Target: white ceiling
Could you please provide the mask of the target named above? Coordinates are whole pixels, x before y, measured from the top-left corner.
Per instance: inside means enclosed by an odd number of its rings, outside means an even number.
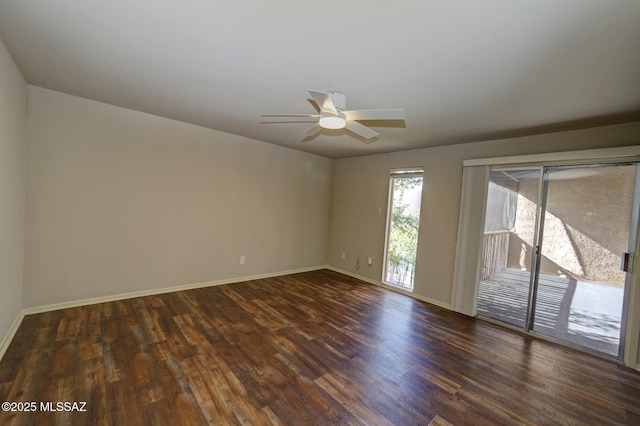
[[[390,1],[362,0],[309,2],[297,0],[176,0],[0,0],[0,36],[30,84],[335,158],[463,142],[640,119],[640,0],[436,0]],[[314,113],[306,89],[346,92],[349,109],[406,108],[406,127],[372,127],[381,135],[368,145],[342,131],[326,131],[311,141],[301,142],[301,135],[311,124],[262,124],[259,113]]]

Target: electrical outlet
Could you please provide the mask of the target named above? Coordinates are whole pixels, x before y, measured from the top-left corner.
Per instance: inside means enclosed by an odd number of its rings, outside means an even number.
[[[240,256],[240,264],[243,265],[245,264],[245,256]]]
[[[372,265],[372,257],[368,257],[367,259],[367,263],[368,265]]]
[[[341,254],[341,259],[345,259],[346,257],[346,255],[343,251]]]

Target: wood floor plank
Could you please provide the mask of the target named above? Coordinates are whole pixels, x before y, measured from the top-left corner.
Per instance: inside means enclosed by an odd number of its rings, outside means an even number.
[[[435,416],[433,420],[429,423],[429,426],[453,426],[453,425],[445,420],[441,417],[439,416]]]
[[[507,425],[637,425],[640,421],[640,373],[609,361],[521,334],[478,320],[471,319],[332,271],[324,270],[98,304],[26,316],[0,364],[0,402],[86,402],[85,412],[0,412],[0,425],[63,424],[155,425],[256,424],[356,424]]]

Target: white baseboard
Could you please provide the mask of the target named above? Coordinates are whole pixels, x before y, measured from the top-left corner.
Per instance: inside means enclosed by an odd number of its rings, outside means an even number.
[[[20,326],[25,315],[23,311],[20,311],[16,317],[9,330],[0,344],[0,362],[5,354],[9,346],[19,327]]]
[[[385,284],[381,281],[375,280],[338,268],[331,266],[326,266],[325,268],[342,274],[350,276],[355,278],[369,283],[395,292],[403,294],[408,296],[425,302],[448,310],[452,310],[451,305],[444,303],[440,301],[423,296],[392,286]]]
[[[323,269],[328,267],[325,265],[310,267],[249,276],[236,277],[227,279],[175,286],[106,296],[71,301],[23,309],[20,313],[27,315],[52,311],[57,310],[82,306],[128,299],[161,294],[206,287],[222,285],[240,282],[274,277]]]

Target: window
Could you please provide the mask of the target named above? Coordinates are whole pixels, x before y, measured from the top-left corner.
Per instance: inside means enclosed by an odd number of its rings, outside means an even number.
[[[408,290],[413,290],[416,261],[422,192],[423,174],[423,168],[413,168],[409,169],[397,169],[390,171],[389,204],[387,215],[387,222],[384,271],[383,282],[392,285]]]

